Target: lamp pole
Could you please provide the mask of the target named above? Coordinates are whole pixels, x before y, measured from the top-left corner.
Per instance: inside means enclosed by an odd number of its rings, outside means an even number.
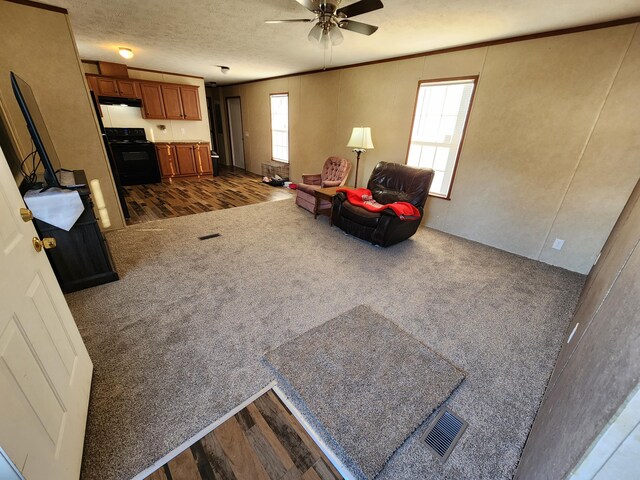
[[[359,166],[359,162],[361,153],[365,151],[364,149],[354,149],[353,151],[357,153],[356,162],[356,168],[355,175],[354,188],[357,188],[357,183]]]

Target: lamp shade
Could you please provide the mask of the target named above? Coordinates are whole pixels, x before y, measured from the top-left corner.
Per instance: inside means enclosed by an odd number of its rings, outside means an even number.
[[[374,147],[371,137],[371,127],[354,127],[350,138],[347,146],[356,149],[373,149]]]

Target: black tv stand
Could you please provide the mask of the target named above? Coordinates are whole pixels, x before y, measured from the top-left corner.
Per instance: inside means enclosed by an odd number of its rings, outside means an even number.
[[[78,192],[84,206],[84,211],[74,225],[68,232],[38,219],[34,219],[34,225],[40,237],[52,237],[56,239],[57,247],[45,251],[63,292],[68,293],[114,281],[119,279],[106,240],[99,228],[93,209],[93,204],[87,182],[86,176],[83,170],[73,170],[76,180],[86,185],[72,188]]]

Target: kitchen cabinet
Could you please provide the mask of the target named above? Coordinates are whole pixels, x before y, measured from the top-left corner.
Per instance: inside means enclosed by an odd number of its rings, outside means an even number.
[[[118,80],[117,82],[118,86],[119,96],[129,98],[139,98],[140,94],[138,93],[137,82],[129,80]]]
[[[196,164],[196,168],[199,174],[213,174],[213,168],[211,156],[210,147],[208,143],[201,143],[194,146],[194,151]]]
[[[178,177],[209,175],[213,175],[213,168],[209,143],[203,142],[197,143],[156,143],[155,146],[161,174],[164,179]]]
[[[199,101],[198,88],[197,86],[180,86],[180,90],[183,114],[183,119],[188,120],[202,120]]]
[[[174,146],[167,143],[159,143],[155,144],[157,157],[158,159],[161,175],[164,178],[170,178],[176,176],[177,170],[175,160],[175,150]]]
[[[116,79],[100,77],[97,77],[96,83],[98,91],[98,96],[119,96],[118,83]]]
[[[176,144],[175,146],[178,169],[180,175],[197,175],[198,172],[196,168],[194,149],[192,144]]]
[[[150,119],[193,120],[202,120],[198,86],[139,80],[123,79],[90,74],[86,74],[87,80],[90,89],[98,96],[132,98],[142,98],[142,117]]]
[[[165,119],[166,117],[162,93],[161,84],[149,83],[140,83],[140,91],[143,105],[142,108],[142,114],[143,118],[156,119]]]
[[[99,96],[121,97],[130,98],[140,98],[140,95],[137,82],[132,80],[111,78],[92,75],[87,75],[87,79],[91,90]]]
[[[183,120],[183,111],[180,87],[176,85],[161,85],[163,101],[165,108],[165,114],[167,119],[172,119]]]
[[[187,120],[201,120],[201,116],[199,104],[198,86],[187,86],[168,84],[161,85],[165,111],[166,119]]]

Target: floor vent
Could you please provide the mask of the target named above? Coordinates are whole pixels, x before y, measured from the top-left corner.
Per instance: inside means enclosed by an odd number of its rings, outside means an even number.
[[[435,454],[442,462],[446,461],[461,436],[464,432],[467,426],[467,422],[459,418],[452,412],[445,407],[437,416],[431,425],[429,426],[422,439],[430,450],[432,450]]]
[[[213,233],[211,234],[210,234],[198,237],[200,241],[201,240],[205,240],[218,237],[221,235],[218,233]]]

